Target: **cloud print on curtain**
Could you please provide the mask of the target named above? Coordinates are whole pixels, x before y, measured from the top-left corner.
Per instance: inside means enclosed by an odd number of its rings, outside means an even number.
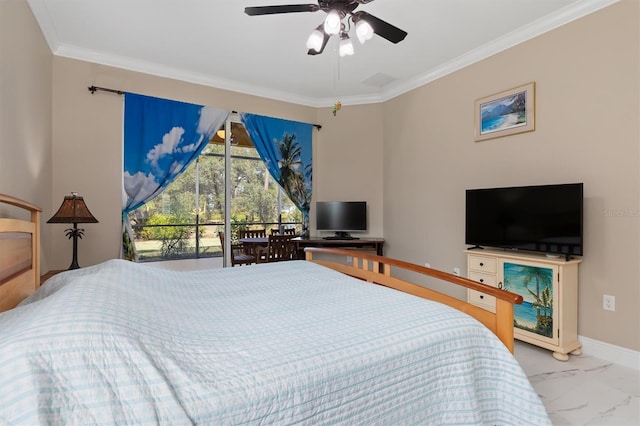
[[[159,195],[163,189],[178,177],[200,153],[227,118],[231,111],[215,108],[134,94],[126,93],[124,115],[124,166],[123,177],[125,201],[122,213],[125,227],[130,227],[126,215]],[[132,252],[132,245],[125,235],[123,239],[123,257],[131,259],[136,257]]]
[[[262,160],[266,165],[271,175],[282,188],[291,200],[303,213],[302,235],[309,237],[309,213],[312,195],[312,124],[286,120],[246,113],[241,113],[240,118]]]

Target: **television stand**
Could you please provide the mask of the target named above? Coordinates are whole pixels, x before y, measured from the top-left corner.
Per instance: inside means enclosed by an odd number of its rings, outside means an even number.
[[[383,256],[383,251],[384,239],[380,238],[376,238],[364,237],[359,239],[347,240],[343,239],[335,240],[328,240],[322,237],[316,236],[312,236],[307,238],[297,237],[292,239],[295,245],[298,260],[299,259],[305,259],[304,248],[307,247],[328,247],[361,250],[372,250],[379,256]]]
[[[520,295],[533,301],[516,305],[513,318],[514,338],[552,351],[554,358],[560,361],[567,361],[570,355],[580,355],[582,350],[578,335],[578,266],[582,259],[564,260],[561,256],[557,258],[550,258],[538,253],[509,252],[491,249],[480,251],[466,250],[468,278],[489,286],[501,288]],[[496,303],[495,298],[476,290],[467,289],[467,302],[491,312],[496,312]],[[530,281],[536,283],[528,287],[519,283],[526,283]]]
[[[328,240],[355,240],[359,239],[359,238],[351,236],[348,232],[340,231],[336,231],[334,236],[331,236],[323,237],[323,239]]]

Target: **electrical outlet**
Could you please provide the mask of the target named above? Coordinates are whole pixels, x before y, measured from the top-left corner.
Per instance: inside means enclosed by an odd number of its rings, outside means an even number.
[[[426,262],[424,265],[425,267],[430,268],[431,266],[429,262]]]
[[[603,298],[603,309],[606,310],[611,311],[615,311],[615,296],[608,295],[604,295]]]
[[[453,274],[457,276],[460,276],[461,275],[461,271],[459,267],[454,267],[453,270]]]

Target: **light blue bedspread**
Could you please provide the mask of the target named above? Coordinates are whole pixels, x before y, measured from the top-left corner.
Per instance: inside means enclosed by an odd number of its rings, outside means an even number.
[[[176,272],[114,259],[96,266],[58,274],[16,309],[0,314],[0,424],[173,424],[310,424],[459,425],[466,424],[533,425],[550,424],[547,413],[518,363],[493,334],[469,316],[445,306],[350,278],[329,269],[302,261],[188,272]]]

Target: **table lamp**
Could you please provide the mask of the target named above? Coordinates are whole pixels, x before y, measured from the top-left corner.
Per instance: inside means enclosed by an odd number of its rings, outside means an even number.
[[[78,269],[79,267],[77,260],[77,239],[82,237],[84,233],[84,229],[76,227],[78,223],[98,223],[98,221],[91,213],[85,203],[82,196],[79,196],[77,192],[72,192],[72,196],[65,196],[61,206],[58,210],[46,223],[73,223],[73,228],[65,229],[66,235],[69,239],[73,238],[73,255],[72,262],[69,269]]]

